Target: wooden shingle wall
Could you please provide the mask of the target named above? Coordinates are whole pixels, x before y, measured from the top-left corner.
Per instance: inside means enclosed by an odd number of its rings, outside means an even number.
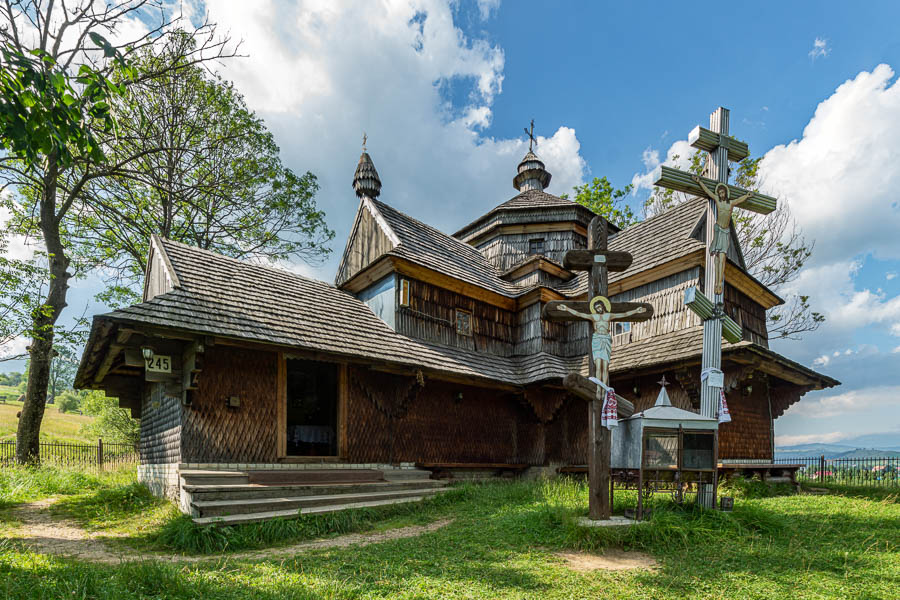
[[[653,317],[648,321],[632,324],[630,333],[614,336],[613,342],[615,346],[666,334],[700,324],[700,318],[684,305],[684,293],[687,288],[698,284],[700,273],[699,267],[695,267],[626,291],[611,298],[615,302],[647,302],[653,305],[654,311]]]
[[[742,384],[727,394],[727,401],[732,421],[721,425],[719,429],[719,459],[757,459],[772,460],[771,420],[769,416],[769,407],[768,388],[763,381],[753,381],[751,394],[746,394],[746,384]]]
[[[381,373],[358,367],[351,367],[349,374],[348,425],[348,460],[352,462],[421,462],[545,464],[549,462],[581,463],[587,459],[587,404],[558,390],[534,390],[529,400],[521,394],[473,387],[426,379],[424,387],[411,398],[415,378]]]
[[[768,340],[766,318],[766,311],[761,305],[733,286],[728,285],[726,280],[724,299],[725,303],[725,312],[743,328],[743,339],[768,348]]]
[[[199,387],[194,393],[191,407],[184,407],[182,434],[182,461],[187,462],[261,463],[275,461],[277,452],[277,354],[216,345],[206,349]],[[240,408],[227,408],[225,399],[236,395],[240,400]]]
[[[179,463],[181,456],[181,444],[182,414],[180,386],[162,383],[152,383],[143,385],[140,427],[140,460],[142,464],[156,464]]]
[[[396,333],[430,342],[502,356],[510,356],[513,351],[515,320],[515,313],[421,281],[409,279],[410,285],[409,307],[397,307]],[[460,335],[456,329],[456,312],[458,308],[472,313],[472,336]]]

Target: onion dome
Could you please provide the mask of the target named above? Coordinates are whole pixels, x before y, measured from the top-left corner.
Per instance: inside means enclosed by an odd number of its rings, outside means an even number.
[[[364,150],[360,157],[354,176],[352,184],[354,190],[357,196],[361,198],[365,196],[374,199],[379,196],[382,185],[379,176],[372,160],[368,153]]]
[[[513,180],[513,187],[522,192],[533,190],[543,191],[549,185],[551,178],[551,174],[546,170],[543,162],[530,150],[518,165],[517,174]]]

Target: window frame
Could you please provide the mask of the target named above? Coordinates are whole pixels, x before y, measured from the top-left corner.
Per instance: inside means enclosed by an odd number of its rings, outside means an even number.
[[[472,337],[473,335],[473,315],[472,311],[460,308],[455,308],[455,315],[454,324],[457,335]],[[463,314],[467,316],[466,323],[467,321],[468,326],[466,331],[461,331],[460,326],[460,315]]]

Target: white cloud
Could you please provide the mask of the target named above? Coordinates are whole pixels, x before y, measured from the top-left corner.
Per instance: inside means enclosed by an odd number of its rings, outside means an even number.
[[[895,271],[889,271],[891,272],[887,272],[885,276],[888,281],[895,279],[898,275],[899,274]]]
[[[894,354],[900,354],[900,346],[896,346],[891,352]]]
[[[777,447],[781,447],[815,443],[834,443],[848,438],[851,434],[838,431],[833,432],[814,434],[782,435],[776,435],[775,441]]]
[[[805,398],[788,409],[786,415],[818,419],[864,413],[877,414],[887,408],[894,406],[900,398],[900,386],[876,386],[829,395],[819,395],[813,398]]]
[[[486,21],[494,14],[498,11],[502,0],[477,0],[477,4],[482,21]]]
[[[226,62],[222,72],[245,96],[249,105],[264,117],[282,149],[283,159],[292,169],[315,172],[321,185],[317,200],[335,231],[334,256],[315,276],[328,280],[339,259],[358,202],[350,186],[364,130],[369,134],[368,148],[383,181],[382,200],[443,230],[452,231],[516,194],[510,183],[528,144],[521,139],[497,139],[480,133],[492,121],[494,100],[503,88],[504,50],[481,39],[468,39],[454,23],[454,5],[438,0],[389,0],[383,3],[312,1],[299,6],[270,0],[251,3],[211,0],[206,3],[211,19],[244,43],[240,49],[250,57]],[[551,193],[564,194],[583,181],[585,165],[574,129],[540,121],[536,126],[551,135],[539,138],[538,153],[552,174]]]
[[[654,182],[660,177],[660,165],[668,166],[681,169],[687,169],[690,164],[690,160],[696,150],[690,146],[687,140],[678,140],[669,147],[664,161],[660,162],[659,154],[657,150],[648,147],[642,154],[643,172],[635,174],[632,179],[633,190],[635,194],[642,190],[652,190]]]
[[[809,51],[808,55],[813,62],[818,58],[822,57],[823,58],[828,56],[831,50],[828,46],[828,40],[823,38],[816,37],[814,41],[813,48]]]
[[[14,356],[20,356],[25,354],[29,341],[26,337],[20,336],[6,342],[0,346],[0,359],[5,359]]]

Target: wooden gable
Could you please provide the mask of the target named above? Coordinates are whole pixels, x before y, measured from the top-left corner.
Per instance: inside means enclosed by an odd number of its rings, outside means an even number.
[[[180,287],[179,279],[166,253],[159,236],[154,234],[151,238],[144,283],[143,302],[148,301],[158,295],[170,292],[174,289]]]
[[[395,248],[400,243],[398,238],[372,201],[366,197],[362,197],[350,235],[336,275],[335,283],[338,287],[345,283],[355,275],[375,262],[378,258]]]

